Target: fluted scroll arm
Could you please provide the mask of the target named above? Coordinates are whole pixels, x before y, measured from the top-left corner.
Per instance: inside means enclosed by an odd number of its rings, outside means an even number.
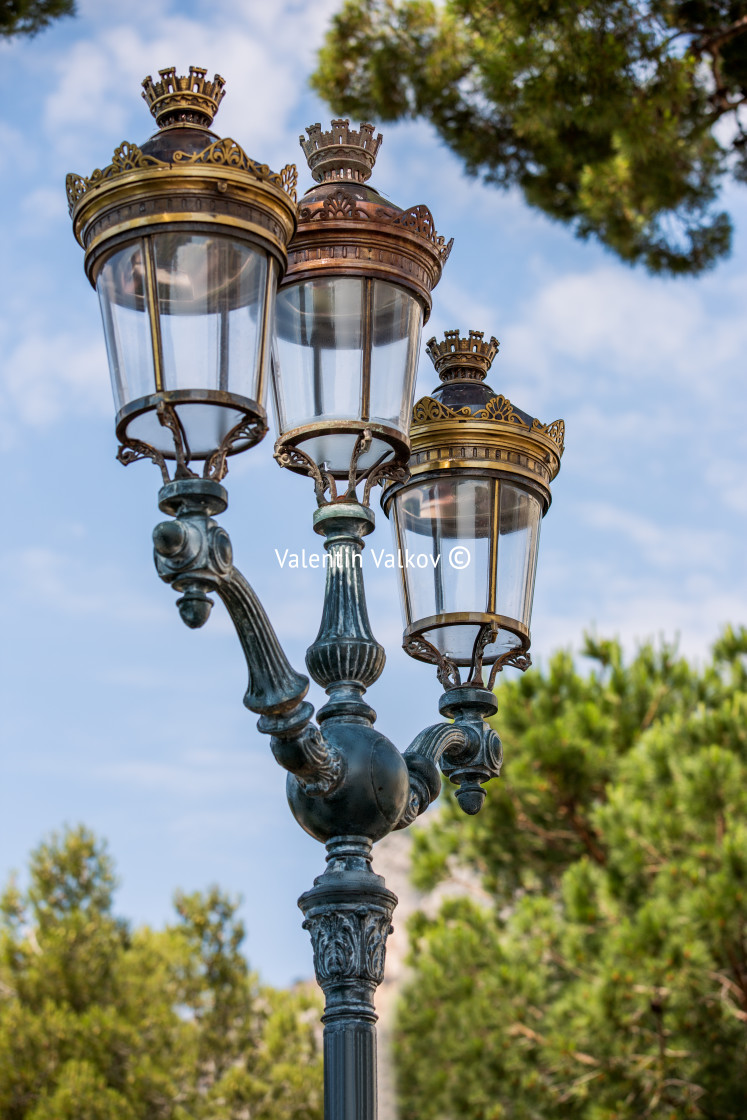
[[[323,796],[337,788],[345,766],[339,752],[326,743],[319,728],[310,723],[315,710],[304,698],[309,688],[308,678],[292,669],[257,594],[234,565],[229,534],[211,516],[227,508],[226,490],[213,480],[187,479],[165,485],[158,496],[161,510],[174,515],[173,520],[160,523],[154,531],[154,558],[159,577],[183,594],[177,603],[183,622],[192,629],[202,627],[209,617],[213,603],[208,593],[217,594],[225,605],[236,630],[246,661],[249,677],[244,706],[260,715],[258,730],[271,736],[271,747],[278,762],[297,776],[309,794]]]

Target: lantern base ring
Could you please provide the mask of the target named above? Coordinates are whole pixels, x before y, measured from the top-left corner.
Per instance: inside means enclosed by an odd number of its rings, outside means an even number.
[[[346,501],[357,501],[357,485],[364,483],[362,506],[369,508],[372,487],[386,480],[403,483],[408,478],[406,444],[394,437],[395,430],[373,423],[350,421],[336,421],[291,431],[277,438],[273,455],[281,467],[310,476],[314,482],[317,504],[321,507],[329,502]],[[332,433],[356,435],[348,464],[345,469],[333,470],[325,463],[319,464],[302,448],[302,442]],[[387,450],[371,464],[361,468],[360,461],[369,451],[374,438],[389,445],[391,450]],[[344,494],[338,494],[337,480],[346,478],[348,486]]]
[[[529,629],[517,620],[506,616],[484,612],[449,612],[419,619],[406,628],[403,635],[403,648],[407,654],[417,660],[436,665],[439,681],[446,690],[462,687],[460,667],[469,668],[468,684],[482,688],[482,666],[492,666],[486,686],[492,690],[498,672],[508,665],[524,671],[532,664],[529,653],[530,637]],[[463,625],[476,625],[478,629],[470,658],[453,657],[440,651],[425,635],[434,630]],[[516,636],[517,643],[507,650],[488,653],[484,652],[500,629]]]
[[[166,461],[176,461],[175,479],[198,477],[188,466],[192,460],[204,460],[203,477],[219,481],[227,474],[226,456],[241,452],[261,441],[267,430],[266,412],[262,406],[254,400],[223,391],[222,390],[172,390],[160,391],[130,402],[117,413],[116,433],[121,445],[116,458],[125,465],[140,459],[149,458],[160,467],[165,484],[170,481]],[[240,418],[229,428],[217,446],[208,451],[201,449],[194,451],[190,446],[178,408],[187,408],[193,405],[215,407],[230,411]],[[173,448],[168,447],[168,439],[163,440],[166,446],[155,447],[152,443],[137,437],[130,431],[130,424],[150,412],[156,412],[159,424],[171,432]]]

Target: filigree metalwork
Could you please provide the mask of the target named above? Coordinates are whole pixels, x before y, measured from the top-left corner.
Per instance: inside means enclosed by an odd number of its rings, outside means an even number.
[[[206,459],[202,477],[220,481],[228,474],[227,458],[233,446],[240,442],[246,441],[248,446],[252,446],[263,438],[268,429],[266,420],[256,416],[244,416],[223,438],[218,448]]]
[[[163,399],[156,405],[156,414],[160,424],[171,432],[174,443],[176,464],[174,479],[197,478],[195,472],[191,471],[188,465],[191,458],[191,453],[185,430],[175,408]]]
[[[492,666],[488,682],[488,688],[492,690],[494,686],[498,674],[503,668],[508,666],[516,668],[523,672],[527,670],[531,665],[532,661],[530,653],[519,647],[508,651],[497,658]]]
[[[397,225],[417,233],[433,244],[436,248],[443,264],[447,261],[453,246],[453,238],[446,244],[445,237],[436,232],[433,215],[428,207],[424,205],[415,205],[394,219],[392,224]]]
[[[535,419],[529,424],[506,397],[499,394],[488,401],[483,408],[474,412],[468,407],[453,409],[432,397],[424,397],[417,401],[413,409],[413,424],[427,424],[456,419],[493,420],[513,425],[548,436],[557,446],[561,455],[564,449],[565,424],[563,420],[557,420],[546,425]]]
[[[523,418],[514,408],[510,400],[502,395],[498,395],[487,402],[484,408],[472,414],[474,419],[485,420],[498,420],[502,422],[515,424],[525,427],[530,427]],[[532,430],[546,430],[536,419],[532,425]]]
[[[330,501],[337,501],[337,489],[334,477],[322,467],[319,467],[309,455],[301,449],[293,446],[284,446],[275,450],[273,456],[281,467],[289,468],[296,467],[300,468],[312,478],[318,506],[326,505],[327,501],[325,494],[328,489],[330,493]]]
[[[115,149],[111,163],[102,169],[95,169],[88,178],[72,173],[66,176],[66,188],[69,210],[71,217],[75,205],[88,191],[102,182],[134,170],[164,167],[170,166],[159,159],[144,154],[136,144],[126,141]]]
[[[295,203],[297,200],[297,193],[298,173],[296,164],[287,164],[280,170],[279,175],[281,187]]]
[[[250,158],[236,141],[226,138],[215,142],[201,152],[194,154],[178,151],[173,154],[173,164],[142,153],[138,145],[125,141],[116,149],[111,163],[103,169],[96,169],[88,178],[72,173],[65,178],[69,212],[72,216],[75,205],[88,191],[102,182],[134,170],[151,169],[167,169],[177,166],[188,166],[203,165],[215,167],[225,167],[246,172],[261,181],[270,183],[280,188],[295,201],[296,197],[297,171],[294,165],[286,165],[280,173],[273,172],[269,167]]]
[[[409,471],[407,467],[399,466],[391,461],[379,462],[370,469],[366,478],[363,494],[362,505],[370,506],[370,497],[371,491],[375,485],[380,484],[385,480],[393,482],[406,482],[409,476]]]
[[[126,466],[136,461],[149,459],[160,468],[164,484],[169,482],[170,478],[164,456],[149,444],[136,439],[129,439],[118,447],[116,458],[119,462]]]
[[[185,432],[175,408],[162,399],[156,406],[156,414],[161,425],[171,432],[174,445],[174,456],[176,463],[174,479],[186,479],[199,477],[188,466],[191,455]],[[146,442],[134,438],[126,437],[122,441],[116,456],[117,460],[126,466],[138,460],[149,459],[159,466],[165,484],[170,481],[164,454]]]
[[[546,425],[541,425],[536,419],[533,424],[533,430],[536,430],[535,425],[555,442],[558,447],[561,456],[564,451],[565,425],[564,420],[560,419]]]
[[[472,412],[468,406],[457,410],[452,409],[431,397],[425,397],[417,401],[413,409],[413,423],[426,424],[440,421],[472,417]]]
[[[247,172],[259,180],[272,183],[291,194],[284,181],[282,173],[273,172],[267,164],[262,164],[250,158],[237,142],[229,137],[215,142],[201,152],[191,155],[178,151],[174,153],[173,161],[182,165],[197,165],[201,164],[230,167]],[[287,165],[282,171],[287,172],[291,165]]]
[[[364,428],[357,438],[351,455],[348,476],[348,487],[343,500],[349,500],[355,497],[357,481],[358,481],[357,467],[361,456],[367,453],[372,443],[372,434],[369,428]]]
[[[437,666],[437,677],[441,685],[446,689],[460,686],[461,682],[458,666],[451,659],[446,657],[434,646],[420,635],[411,635],[403,641],[403,649],[409,655]]]
[[[471,659],[468,685],[476,687],[482,687],[483,660],[485,648],[497,639],[498,628],[492,621],[481,626],[474,643]]]
[[[357,488],[361,483],[365,483],[362,504],[368,508],[372,487],[386,478],[403,482],[407,477],[407,470],[388,458],[393,454],[388,450],[372,465],[359,471],[358,466],[360,459],[370,448],[373,437],[371,430],[365,427],[358,435],[352,451],[348,471],[347,486],[343,494],[338,493],[337,483],[331,473],[300,448],[289,445],[276,446],[274,457],[281,467],[292,469],[299,468],[313,479],[318,507],[337,502],[357,502]]]

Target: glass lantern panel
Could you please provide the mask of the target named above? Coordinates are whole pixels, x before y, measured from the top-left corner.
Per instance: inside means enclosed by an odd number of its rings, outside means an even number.
[[[316,419],[339,419],[360,417],[360,405],[364,308],[364,281],[359,278],[340,278],[311,280],[284,288],[278,293],[276,308],[277,358],[274,381],[278,426],[281,433],[312,423]]]
[[[412,408],[422,326],[423,310],[418,301],[403,289],[376,279],[373,283],[372,334],[369,417],[381,421],[407,433]]]
[[[500,510],[498,556],[498,613],[517,620],[528,628],[530,624],[541,518],[540,502],[535,496],[509,482],[500,482]]]
[[[151,394],[156,390],[153,349],[146,291],[145,243],[139,241],[109,255],[101,266],[96,282],[104,328],[114,398],[117,411],[132,400]]]
[[[395,498],[395,521],[399,531],[399,546],[410,606],[406,619],[407,626],[429,616],[458,612],[484,612],[488,609],[491,527],[494,505],[494,482],[490,479],[451,476],[405,487]]]
[[[163,356],[164,390],[218,390],[256,400],[259,357],[268,266],[266,255],[241,242],[226,237],[164,232],[153,237],[154,258]]]

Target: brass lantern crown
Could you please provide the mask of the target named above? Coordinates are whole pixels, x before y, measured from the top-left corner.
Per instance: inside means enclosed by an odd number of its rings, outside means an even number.
[[[470,331],[467,337],[460,337],[459,330],[445,332],[443,343],[431,338],[425,348],[439,375],[441,384],[431,395],[420,399],[414,406],[410,435],[412,448],[410,471],[412,477],[433,469],[468,467],[501,468],[534,487],[541,496],[544,514],[551,503],[550,482],[557,476],[564,447],[565,424],[561,419],[547,425],[513,405],[505,396],[495,393],[484,381],[500,345],[494,337],[485,343],[483,332]]]
[[[393,522],[396,547],[405,558],[402,568],[402,590],[405,624],[403,647],[413,658],[436,664],[440,681],[449,689],[461,685],[460,667],[468,667],[468,684],[483,686],[483,667],[489,667],[487,686],[492,689],[497,672],[507,663],[524,670],[529,664],[530,623],[540,524],[551,502],[550,483],[558,472],[564,444],[564,421],[545,424],[519,409],[484,381],[498,349],[498,341],[473,330],[464,338],[456,331],[447,331],[441,343],[432,337],[426,349],[441,379],[437,389],[414,405],[410,434],[412,447],[409,480],[388,487],[381,502]]]
[[[142,147],[125,141],[116,149],[110,164],[86,177],[68,174],[66,188],[75,237],[85,250],[85,271],[100,297],[117,413],[116,428],[123,463],[147,456],[157,462],[167,478],[165,460],[176,460],[178,476],[190,476],[189,460],[205,460],[206,477],[223,477],[226,456],[255,444],[267,431],[264,397],[269,374],[270,328],[277,284],[287,265],[287,246],[296,226],[296,167],[290,164],[278,174],[249,157],[233,139],[221,139],[211,130],[212,120],[224,95],[224,79],[196,66],[180,77],[172,66],[143,81],[143,94],[159,129]]]
[[[319,123],[309,126],[300,141],[315,183],[299,202],[297,231],[289,247],[289,267],[279,292],[277,320],[278,351],[274,383],[279,432],[275,455],[284,467],[318,476],[322,472],[334,491],[334,479],[353,478],[356,471],[393,472],[405,466],[409,454],[408,431],[422,326],[430,315],[432,290],[438,282],[453,243],[437,233],[431,211],[422,204],[403,210],[368,184],[383,137],[367,122],[354,129],[348,120],[337,119],[324,131]]]

